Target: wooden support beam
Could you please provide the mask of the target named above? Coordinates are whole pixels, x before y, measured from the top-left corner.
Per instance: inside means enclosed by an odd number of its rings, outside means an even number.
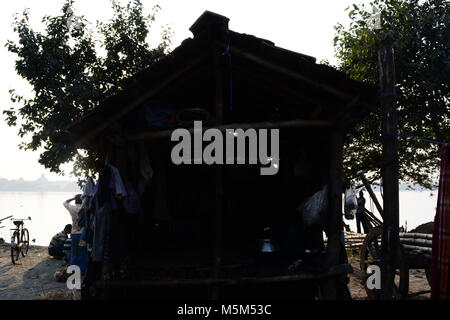
[[[222,263],[223,239],[223,223],[225,207],[224,190],[224,172],[225,168],[219,165],[216,169],[216,180],[215,211],[213,223],[214,233],[215,236],[213,240],[214,245],[213,278],[218,278],[220,275],[220,270]],[[226,102],[225,92],[228,92],[226,85],[226,76],[224,67],[221,63],[221,53],[220,48],[215,47],[213,51],[215,64],[214,68],[215,76],[215,125],[219,126],[222,125],[224,117],[224,109]],[[216,286],[212,288],[211,297],[214,301],[220,299],[220,288]]]
[[[231,45],[229,49],[232,55],[236,55],[260,65],[268,69],[273,71],[284,75],[308,85],[312,86],[338,98],[346,101],[350,101],[354,98],[350,95],[325,84],[321,83],[317,80],[313,80],[289,68],[271,62],[265,59],[255,55],[247,52]],[[227,45],[223,43],[219,43],[223,47],[227,47]]]
[[[384,206],[382,248],[382,262],[381,266],[382,274],[382,295],[384,299],[392,299],[393,295],[393,288],[399,243],[399,193],[398,160],[397,121],[397,115],[395,103],[395,80],[394,51],[391,45],[387,45],[379,50],[379,67],[382,113],[383,164],[382,172],[383,184],[383,202]]]
[[[343,133],[339,130],[335,130],[331,132],[330,147],[329,174],[329,197],[328,204],[329,208],[328,215],[328,221],[326,229],[327,237],[327,251],[326,251],[327,265],[331,266],[340,264],[344,257],[343,254],[346,254],[345,249],[343,228],[342,211],[343,172],[342,170],[343,152]],[[334,300],[339,298],[337,287],[339,282],[335,279],[331,279],[323,285],[323,297],[327,300]]]

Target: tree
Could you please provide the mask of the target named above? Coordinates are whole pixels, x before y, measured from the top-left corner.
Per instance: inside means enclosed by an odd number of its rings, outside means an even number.
[[[40,148],[45,149],[40,155],[39,162],[53,172],[61,173],[59,165],[74,160],[74,174],[81,178],[92,173],[96,156],[94,151],[81,153],[61,144],[54,144],[51,139],[52,135],[59,130],[63,130],[70,124],[97,107],[106,98],[119,92],[126,84],[128,78],[159,60],[167,53],[171,37],[170,28],[163,28],[161,43],[155,48],[150,48],[147,39],[159,7],[155,5],[150,15],[145,15],[142,3],[138,0],[131,1],[125,7],[115,0],[112,0],[113,17],[108,22],[97,22],[97,31],[92,31],[84,17],[74,16],[73,8],[74,0],[66,0],[58,17],[45,16],[42,21],[45,26],[45,33],[40,33],[32,29],[29,23],[29,13],[26,9],[21,16],[16,15],[13,27],[19,38],[19,42],[7,41],[6,48],[17,56],[15,67],[17,73],[31,85],[33,92],[32,98],[26,98],[14,90],[10,91],[12,102],[18,105],[4,111],[8,125],[19,127],[18,135],[23,139],[19,148],[36,151]]]
[[[450,2],[440,0],[374,0],[369,6],[355,5],[349,9],[350,25],[346,27],[339,23],[335,28],[336,34],[334,42],[337,57],[339,62],[337,68],[357,80],[373,83],[378,83],[378,50],[383,44],[390,43],[394,46],[396,65],[398,125],[400,134],[399,143],[399,169],[400,179],[405,182],[419,184],[430,189],[436,180],[435,176],[439,163],[439,146],[434,144],[415,139],[404,138],[404,136],[425,138],[441,141],[450,141]],[[356,178],[358,170],[369,172],[372,179],[379,179],[382,166],[380,125],[382,120],[378,109],[358,127],[352,140],[345,147],[344,171],[348,178]],[[381,17],[381,29],[373,28],[372,23],[378,12]]]

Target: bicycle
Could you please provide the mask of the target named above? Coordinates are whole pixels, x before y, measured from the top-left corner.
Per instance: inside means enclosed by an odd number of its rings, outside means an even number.
[[[11,238],[11,259],[13,264],[17,264],[21,254],[23,258],[27,255],[29,247],[29,232],[24,226],[24,221],[28,220],[32,221],[30,217],[27,219],[11,219],[16,228],[10,230],[14,232]]]

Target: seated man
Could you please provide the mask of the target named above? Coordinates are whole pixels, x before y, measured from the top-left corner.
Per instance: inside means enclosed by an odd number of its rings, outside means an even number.
[[[64,257],[65,255],[63,251],[64,247],[64,244],[72,230],[72,226],[73,225],[69,224],[65,226],[64,230],[56,234],[52,239],[48,247],[48,251],[49,255],[54,257],[55,258],[60,259]]]

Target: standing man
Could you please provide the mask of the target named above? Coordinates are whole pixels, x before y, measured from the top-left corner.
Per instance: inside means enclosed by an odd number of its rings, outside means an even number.
[[[365,211],[365,206],[366,200],[364,196],[362,189],[359,193],[359,197],[357,200],[357,205],[358,203],[356,214],[356,218],[357,232],[361,234],[361,223],[365,234],[366,232],[367,234],[369,230],[368,226],[368,223]]]
[[[70,265],[79,265],[81,273],[85,273],[87,265],[87,251],[85,246],[79,246],[82,229],[78,224],[78,220],[80,211],[82,207],[82,202],[81,195],[76,195],[75,197],[67,200],[63,202],[64,207],[68,210],[71,216],[72,220],[71,246],[71,258]],[[76,202],[73,206],[70,202],[74,200]]]

